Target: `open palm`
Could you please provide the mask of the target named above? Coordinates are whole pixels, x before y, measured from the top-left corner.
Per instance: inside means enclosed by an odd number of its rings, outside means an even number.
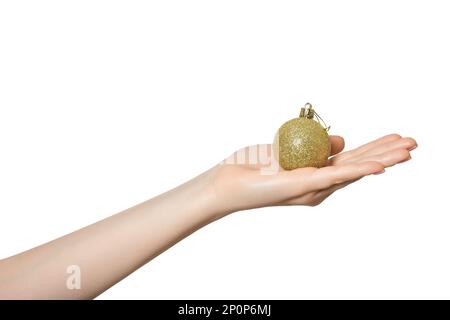
[[[330,136],[331,155],[328,166],[321,168],[303,168],[287,171],[279,168],[275,159],[272,155],[272,145],[260,145],[244,148],[235,153],[218,166],[214,181],[214,192],[221,195],[223,209],[229,211],[241,210],[267,206],[284,205],[305,205],[314,206],[319,204],[334,192],[368,175],[384,173],[384,169],[406,161],[411,158],[410,151],[417,147],[416,141],[411,138],[403,138],[397,134],[391,134],[370,142],[355,149],[340,153],[344,148],[344,139],[338,136]],[[259,155],[252,155],[256,149]]]

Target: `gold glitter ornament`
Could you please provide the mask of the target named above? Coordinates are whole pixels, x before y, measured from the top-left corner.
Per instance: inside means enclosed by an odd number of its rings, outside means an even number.
[[[290,120],[283,124],[278,130],[273,144],[274,148],[275,156],[281,167],[286,170],[291,170],[306,167],[321,167],[326,166],[330,155],[330,146],[328,133],[329,127],[326,126],[320,116],[316,113],[311,104],[307,103],[301,110],[299,117]]]

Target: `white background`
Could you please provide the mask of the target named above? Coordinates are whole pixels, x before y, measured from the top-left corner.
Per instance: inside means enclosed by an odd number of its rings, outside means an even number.
[[[100,296],[104,299],[119,298],[274,298],[450,298],[450,228],[448,184],[450,81],[449,7],[446,1],[225,1],[2,1],[0,5],[0,257],[6,257],[48,241],[127,208],[182,183],[214,165],[235,150],[250,144],[271,142],[276,129],[285,121],[298,115],[299,107],[309,100],[332,127],[331,133],[345,136],[349,148],[394,131],[417,139],[419,146],[410,162],[390,169],[383,175],[370,177],[339,192],[318,207],[268,208],[234,214],[193,234]]]

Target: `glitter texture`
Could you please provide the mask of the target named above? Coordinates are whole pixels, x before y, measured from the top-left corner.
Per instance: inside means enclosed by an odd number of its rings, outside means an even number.
[[[315,120],[304,117],[300,117],[291,120],[282,125],[277,132],[274,142],[274,146],[275,156],[282,168],[286,170],[292,170],[297,168],[310,167],[322,167],[327,165],[327,161],[330,154],[330,149],[328,133],[324,127]]]

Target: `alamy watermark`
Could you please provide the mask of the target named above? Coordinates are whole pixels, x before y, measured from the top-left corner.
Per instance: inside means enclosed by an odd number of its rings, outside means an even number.
[[[66,273],[70,275],[67,277],[66,284],[67,289],[72,290],[80,290],[81,288],[81,270],[80,266],[76,265],[71,265],[67,267],[66,272]]]
[[[273,146],[269,144],[261,144],[247,147],[239,150],[221,162],[222,165],[246,165],[253,166],[259,169],[261,175],[272,175],[276,174],[280,172],[280,166],[277,160],[275,159],[274,154]]]

